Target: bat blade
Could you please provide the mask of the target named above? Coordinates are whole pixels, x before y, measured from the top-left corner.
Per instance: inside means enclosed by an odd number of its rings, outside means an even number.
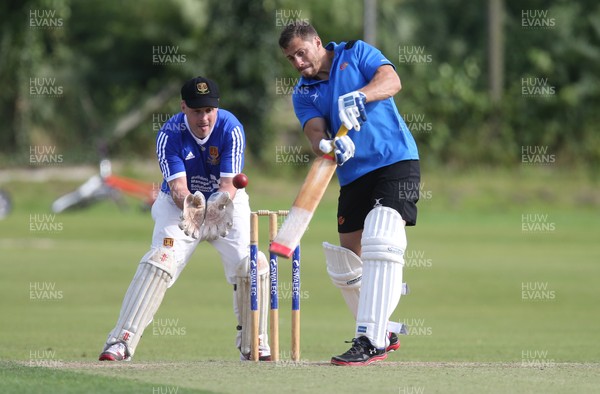
[[[337,165],[332,155],[324,155],[315,159],[295,200],[282,226],[270,247],[271,252],[283,257],[290,258],[305,232],[315,211],[321,200],[335,172]],[[342,125],[335,136],[339,137],[347,134],[348,130]]]

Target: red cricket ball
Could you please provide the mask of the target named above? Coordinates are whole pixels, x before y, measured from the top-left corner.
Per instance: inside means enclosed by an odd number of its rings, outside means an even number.
[[[233,184],[237,189],[241,189],[246,187],[248,183],[248,178],[245,174],[241,173],[236,175],[233,179]]]

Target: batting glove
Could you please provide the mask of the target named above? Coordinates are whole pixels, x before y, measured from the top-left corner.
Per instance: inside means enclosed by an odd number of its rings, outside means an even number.
[[[349,131],[353,128],[357,131],[359,131],[362,123],[364,123],[367,119],[365,108],[366,101],[366,97],[364,93],[358,91],[354,91],[338,97],[338,102],[339,116],[341,121]]]
[[[349,136],[346,135],[341,137],[336,137],[334,140],[335,151],[334,151],[336,162],[339,166],[343,165],[346,161],[354,156],[355,150],[355,144]]]

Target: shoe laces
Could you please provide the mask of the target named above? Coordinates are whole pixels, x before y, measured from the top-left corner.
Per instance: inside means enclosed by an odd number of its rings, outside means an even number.
[[[346,352],[343,354],[348,355],[354,355],[364,353],[365,348],[366,348],[364,343],[363,342],[360,338],[354,338],[350,341],[345,341],[345,343],[352,343],[352,347]]]
[[[127,348],[125,344],[121,342],[118,342],[113,344],[106,350],[113,353],[124,357],[124,358],[128,357],[128,353]]]
[[[111,350],[117,353],[124,355],[125,353],[125,345],[122,343],[117,343],[111,346]]]

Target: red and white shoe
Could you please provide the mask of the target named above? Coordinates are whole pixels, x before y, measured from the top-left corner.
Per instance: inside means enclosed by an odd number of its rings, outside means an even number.
[[[109,346],[100,354],[99,359],[101,361],[130,361],[131,357],[129,356],[127,348],[125,344],[121,342],[117,342]]]
[[[393,352],[399,349],[400,347],[400,341],[396,333],[392,332],[388,332],[388,339],[389,343],[387,347],[386,348],[386,352]]]

